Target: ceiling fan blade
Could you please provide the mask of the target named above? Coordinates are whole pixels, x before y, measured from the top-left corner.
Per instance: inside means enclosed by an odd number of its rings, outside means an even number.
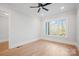
[[[51,4],[53,3],[47,3],[42,6],[46,6]]]
[[[44,8],[43,9],[47,11],[49,10],[45,8]]]
[[[38,6],[32,6],[29,8],[38,8]]]
[[[39,14],[41,8],[39,8],[38,11]]]

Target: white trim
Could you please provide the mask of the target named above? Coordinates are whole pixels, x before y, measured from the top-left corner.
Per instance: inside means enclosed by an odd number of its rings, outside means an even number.
[[[9,40],[6,40],[2,39],[1,41],[0,39],[0,43],[8,41]]]
[[[15,47],[11,47],[14,48],[15,48],[19,46],[20,46],[33,42],[38,40],[40,39],[33,39],[30,41],[28,41],[16,44],[16,46],[16,47]]]
[[[70,42],[60,40],[56,41],[58,40],[53,40],[46,38],[40,38],[46,40],[53,41],[61,43],[64,43],[73,45],[77,46],[76,43],[77,42],[73,42],[69,41]]]

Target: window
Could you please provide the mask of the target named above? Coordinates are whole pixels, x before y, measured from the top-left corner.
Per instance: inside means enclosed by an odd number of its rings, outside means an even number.
[[[65,28],[65,23],[66,25],[65,20],[66,19],[57,19],[55,20],[54,20],[47,22],[46,27],[47,27],[47,31],[46,31],[48,35],[54,35],[65,36],[65,31],[66,33]]]

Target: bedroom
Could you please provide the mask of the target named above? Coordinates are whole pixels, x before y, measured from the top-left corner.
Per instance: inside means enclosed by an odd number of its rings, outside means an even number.
[[[4,51],[0,53],[0,55],[26,55],[26,56],[28,55],[78,55],[79,41],[79,36],[78,38],[79,32],[79,26],[78,28],[79,22],[78,24],[79,20],[79,5],[78,3],[74,4],[76,3],[51,3],[51,4],[44,7],[48,9],[48,11],[44,10],[42,7],[36,8],[29,8],[32,6],[38,6],[38,3],[3,3],[1,4],[0,2],[0,15],[4,14],[7,13],[8,21],[5,23],[8,23],[7,28],[5,30],[7,29],[8,45],[9,43],[8,47],[9,48]],[[62,47],[62,46],[68,46],[68,49],[71,49],[69,50],[68,51],[65,47]],[[21,52],[13,53],[14,52],[18,50],[23,52]],[[2,25],[1,27],[5,26],[2,24],[4,23],[0,23]],[[62,50],[61,52],[63,53],[59,54],[60,50]],[[72,52],[69,54],[69,51],[71,51],[72,48]],[[27,50],[23,50],[21,49],[25,49],[25,46]],[[35,51],[34,53],[32,50],[33,48]],[[58,51],[58,52],[54,52],[55,50],[56,49],[57,49],[56,51]],[[53,42],[54,43],[57,45],[54,46]],[[51,51],[52,49],[53,51],[52,53],[50,53]],[[46,54],[46,51],[50,51],[48,52]],[[40,4],[44,4],[46,3],[42,3]],[[54,47],[52,47],[52,43],[53,45]],[[58,49],[57,48],[59,48],[60,47],[62,48]],[[31,52],[27,52],[28,51],[32,51]],[[38,13],[39,8],[40,10]],[[28,53],[22,53],[25,52],[26,52]],[[44,48],[45,50],[45,51],[43,50]],[[50,23],[52,22],[53,24]],[[37,54],[36,52],[37,50]],[[51,54],[53,53],[55,54]],[[2,14],[1,13],[2,11]]]

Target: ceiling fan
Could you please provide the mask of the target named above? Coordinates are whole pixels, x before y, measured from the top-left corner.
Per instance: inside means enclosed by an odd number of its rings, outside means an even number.
[[[49,3],[41,4],[43,3],[38,3],[38,6],[32,6],[29,8],[39,8],[37,12],[39,13],[41,9],[45,9],[43,10],[48,11],[48,9],[44,7],[53,3]]]

